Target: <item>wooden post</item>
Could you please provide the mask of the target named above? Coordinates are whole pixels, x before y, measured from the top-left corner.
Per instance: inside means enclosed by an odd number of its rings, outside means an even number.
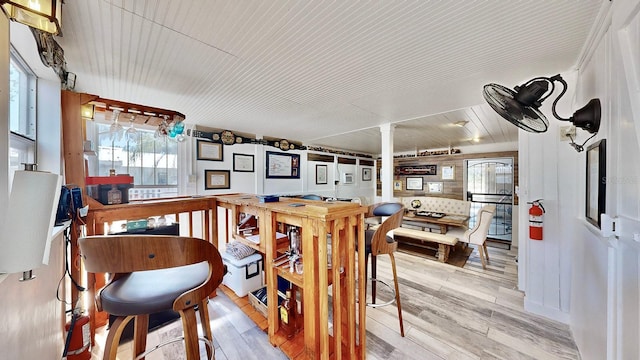
[[[81,113],[81,106],[99,97],[94,95],[77,93],[70,91],[62,90],[61,97],[62,143],[64,158],[64,180],[65,184],[72,184],[77,186],[83,190],[83,203],[87,203],[85,192],[85,169],[84,152],[85,128]],[[79,259],[78,239],[81,231],[80,225],[77,221],[73,221],[70,229],[71,239],[71,263],[78,266],[71,266],[71,276],[80,283],[82,281],[81,274],[83,273]],[[78,289],[72,286],[71,293],[71,305],[75,306],[79,297]],[[96,325],[95,318],[91,318],[91,338],[93,344]],[[93,306],[92,301],[89,306]]]

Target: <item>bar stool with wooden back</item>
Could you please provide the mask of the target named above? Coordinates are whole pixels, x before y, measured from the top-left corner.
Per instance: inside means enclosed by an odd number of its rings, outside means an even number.
[[[145,355],[146,339],[150,314],[173,309],[178,312],[182,320],[187,360],[199,359],[198,333],[196,315],[197,308],[201,320],[208,358],[212,358],[213,351],[211,330],[207,305],[209,296],[221,284],[225,271],[219,251],[210,243],[204,240],[189,237],[154,235],[130,235],[126,236],[90,236],[79,239],[79,245],[87,272],[112,274],[112,279],[96,294],[96,302],[98,309],[117,316],[108,333],[103,359],[115,360],[120,337],[127,323],[134,318],[134,356],[138,358]]]
[[[365,217],[380,217],[382,221],[380,224],[373,226],[365,231],[366,260],[368,264],[369,254],[371,258],[372,303],[366,305],[372,307],[376,307],[389,305],[395,301],[397,305],[401,336],[404,336],[402,313],[397,274],[394,253],[396,251],[398,244],[392,237],[387,235],[388,232],[401,226],[404,213],[404,206],[400,203],[380,203],[369,206],[369,212]],[[377,273],[377,266],[376,261],[377,255],[387,254],[390,257],[395,289],[394,294],[394,298],[388,302],[380,304],[376,304],[376,283],[380,282],[388,286],[387,284],[376,279]]]

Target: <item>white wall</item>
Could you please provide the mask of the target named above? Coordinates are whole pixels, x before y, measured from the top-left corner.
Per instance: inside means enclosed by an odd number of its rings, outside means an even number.
[[[263,145],[245,144],[223,145],[223,161],[196,160],[196,139],[185,141],[185,150],[192,149],[181,155],[181,166],[187,173],[191,168],[194,181],[190,182],[187,175],[181,177],[188,185],[181,189],[181,195],[204,195],[242,192],[246,193],[288,195],[313,194],[329,197],[345,198],[364,197],[372,200],[375,193],[375,166],[362,166],[356,159],[356,165],[344,164],[338,164],[337,155],[322,153],[334,157],[333,162],[307,161],[308,150],[289,150],[285,152],[273,147]],[[300,178],[282,179],[266,178],[266,152],[273,152],[285,154],[296,154],[300,156]],[[230,189],[210,190],[205,190],[204,176],[205,170],[230,170]],[[233,172],[233,158],[234,154],[254,155],[254,172]],[[327,169],[327,184],[316,184],[316,165],[325,165]],[[354,183],[350,184],[343,183],[342,178],[344,173],[354,173]],[[371,172],[373,178],[369,181],[362,181],[362,168],[368,168]],[[350,157],[341,155],[339,157]]]
[[[602,105],[602,124],[598,135],[586,145],[602,139],[607,139],[606,162],[606,214],[617,219],[616,236],[608,236],[585,220],[586,176],[586,154],[576,152],[558,138],[558,127],[566,124],[551,118],[551,129],[545,134],[520,134],[519,154],[521,203],[543,197],[546,210],[543,241],[529,241],[526,226],[520,228],[520,286],[525,292],[525,306],[528,310],[569,323],[583,359],[640,359],[640,244],[632,238],[640,232],[640,149],[638,142],[640,130],[640,0],[620,0],[602,3],[602,11],[576,71],[562,74],[569,84],[569,108],[560,101],[559,115],[571,113],[584,105],[592,98],[600,98]],[[518,216],[524,225],[528,219],[524,206]],[[578,129],[579,142],[586,140],[588,133]],[[542,113],[551,114],[546,103]]]
[[[52,240],[49,264],[32,270],[36,279],[20,283],[21,274],[12,274],[0,284],[0,338],[1,359],[53,359],[60,358],[64,345],[64,334],[62,330],[65,319],[64,314],[64,305],[56,299],[56,293],[59,281],[63,276],[64,263],[63,258],[64,244],[63,237],[60,233]]]

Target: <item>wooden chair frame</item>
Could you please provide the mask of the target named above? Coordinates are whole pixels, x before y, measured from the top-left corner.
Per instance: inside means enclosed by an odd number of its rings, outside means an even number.
[[[398,246],[397,240],[391,243],[387,242],[387,233],[401,226],[405,210],[401,203],[400,206],[399,210],[384,219],[376,228],[371,241],[371,270],[372,278],[375,279],[375,275],[377,271],[376,256],[386,254],[390,257],[394,281],[395,293],[395,300],[397,304],[399,322],[400,324],[400,333],[404,338],[404,330],[402,316],[402,312],[399,289],[397,278],[396,264],[394,254]],[[369,206],[366,217],[374,217],[379,216],[374,214],[374,210],[378,207],[390,203],[377,203]],[[376,281],[372,281],[372,297],[373,303],[375,303]]]
[[[173,302],[173,310],[180,314],[183,327],[187,360],[199,359],[199,352],[196,307],[199,313],[205,338],[212,343],[213,339],[207,305],[209,296],[221,284],[225,271],[220,254],[213,244],[201,239],[187,237],[155,235],[130,235],[126,236],[90,236],[79,239],[79,243],[86,270],[93,273],[112,273],[110,283],[131,272],[163,269],[194,264],[206,261],[209,265],[209,272],[206,280],[198,286],[181,294]],[[135,318],[134,327],[134,353],[136,357],[145,351],[148,328],[149,314],[140,314],[133,316],[120,316],[112,325],[107,338],[103,359],[116,360],[118,343],[125,326],[130,320]],[[96,293],[96,304],[98,309],[102,310],[100,292]],[[211,357],[212,348],[207,347],[208,356]]]

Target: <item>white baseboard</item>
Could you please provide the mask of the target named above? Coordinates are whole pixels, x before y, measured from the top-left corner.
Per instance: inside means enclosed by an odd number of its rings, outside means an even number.
[[[2,283],[9,275],[10,274],[0,273],[0,283]]]
[[[524,309],[529,312],[557,321],[561,322],[568,325],[570,322],[570,314],[562,311],[558,309],[554,309],[546,307],[538,303],[528,300],[525,295],[524,304]]]

